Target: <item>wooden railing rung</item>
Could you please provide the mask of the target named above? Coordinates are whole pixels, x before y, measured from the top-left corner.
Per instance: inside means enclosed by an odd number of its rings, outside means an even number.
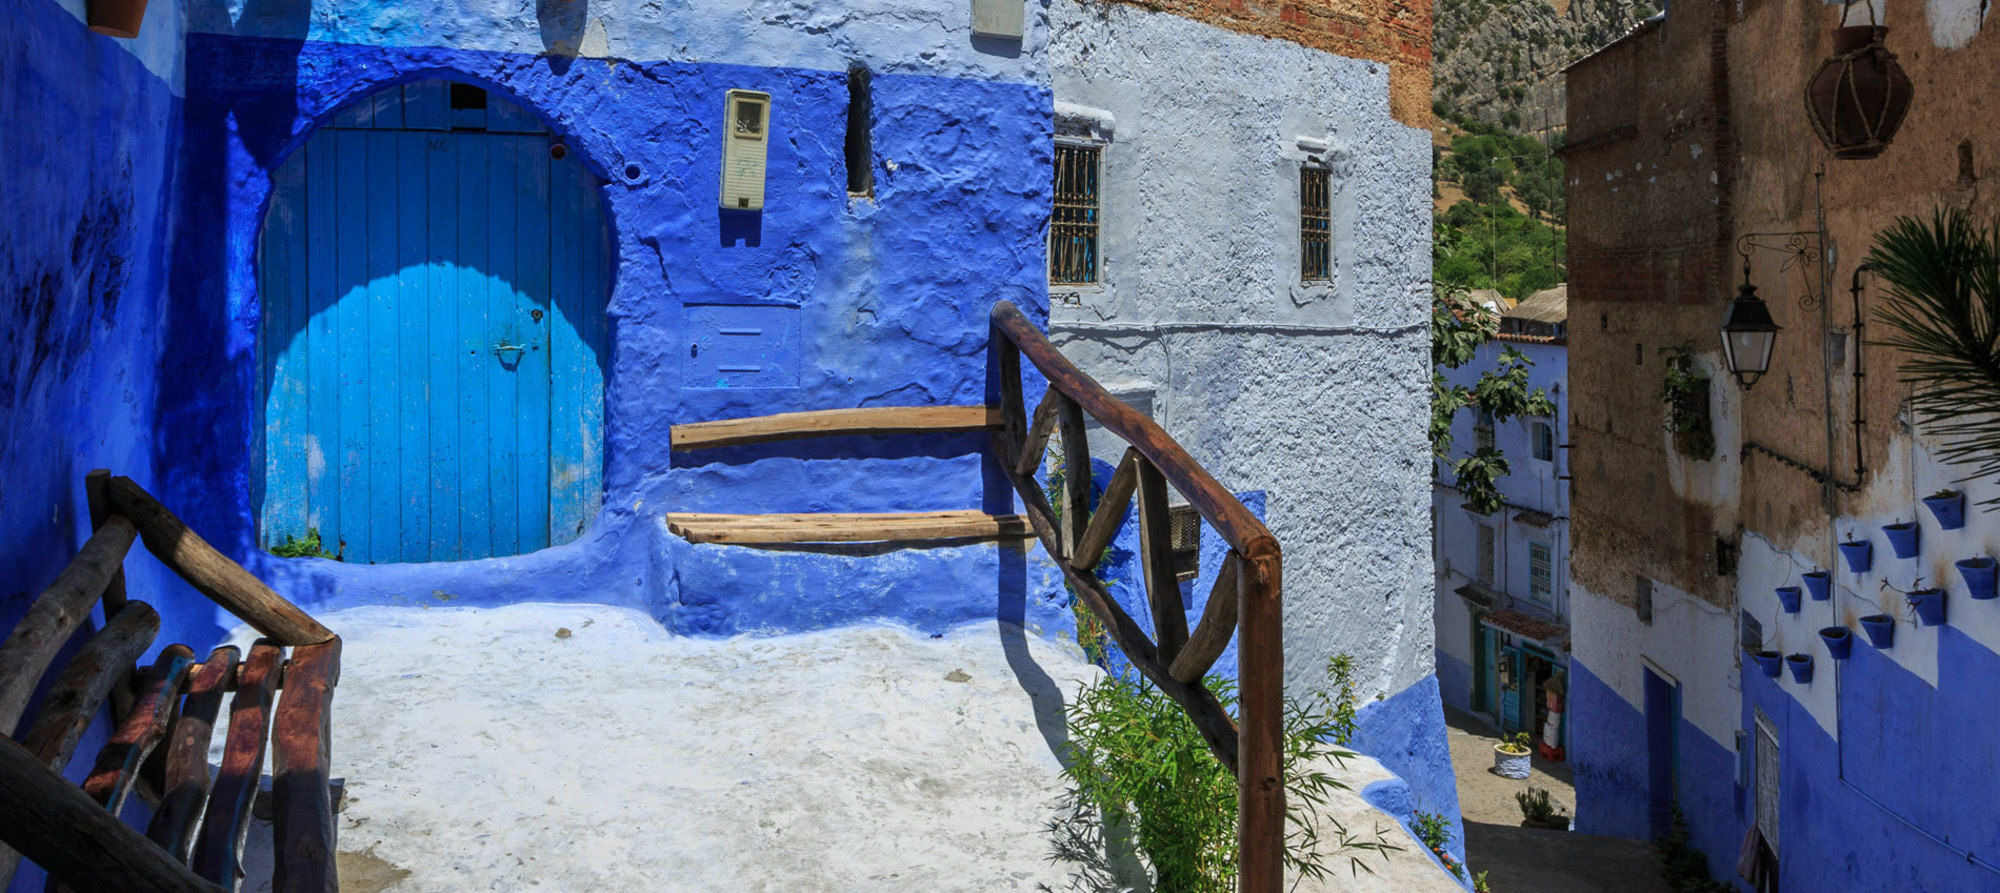
[[[141,767],[163,737],[177,713],[180,693],[193,659],[193,651],[184,645],[174,644],[163,649],[148,670],[141,675],[140,688],[132,710],[98,754],[92,769],[82,786],[86,794],[115,815],[121,811],[125,799],[138,779]]]
[[[197,874],[210,881],[233,889],[239,866],[239,856],[264,762],[271,708],[283,654],[281,646],[264,638],[255,643],[240,675],[239,687],[231,701],[230,714],[221,767],[215,779],[191,862]]]
[[[1006,448],[995,453],[999,461],[1011,467],[1018,461],[1016,454],[1021,448],[1026,434],[1025,402],[1021,378],[1020,351],[1011,344],[1000,339],[994,339],[998,347],[996,360],[999,379],[1000,409]]]
[[[161,800],[147,829],[148,837],[179,861],[187,861],[189,847],[212,781],[209,771],[208,758],[215,720],[238,665],[239,650],[225,645],[212,651],[207,660],[192,670],[180,716],[169,731],[166,742],[165,779]]]
[[[1058,391],[1051,389],[1038,405],[1014,461],[1013,470],[1017,475],[1033,478],[1041,463],[1050,437],[1056,424],[1061,397]]]
[[[1137,470],[1137,495],[1139,518],[1140,560],[1161,659],[1169,663],[1178,655],[1188,638],[1188,628],[1173,556],[1171,515],[1166,479],[1152,463],[1142,459]]]
[[[330,786],[329,741],[331,702],[338,675],[341,641],[337,638],[325,643],[295,648],[286,673],[286,690],[278,705],[273,735],[273,792],[276,859],[273,880],[273,893],[323,893],[339,889],[335,859],[336,835]]]
[[[106,700],[112,687],[128,673],[132,663],[148,649],[159,628],[159,615],[145,602],[131,601],[72,657],[47,691],[38,714],[21,744],[49,769],[59,774],[67,767],[77,743]],[[0,888],[4,888],[16,870],[20,854],[0,846]]]
[[[1098,504],[1081,536],[1073,554],[1068,559],[1071,567],[1081,570],[1093,570],[1122,523],[1137,485],[1137,464],[1143,460],[1137,451],[1129,447],[1099,497]]]
[[[164,506],[128,477],[113,477],[108,485],[108,495],[114,509],[132,520],[150,553],[198,590],[265,635],[284,645],[315,644],[333,639],[333,633],[213,547]]]
[[[118,575],[136,534],[133,524],[123,517],[113,517],[97,529],[55,581],[40,595],[0,646],[0,736],[13,734],[32,695],[63,644],[80,628],[111,581]],[[107,611],[107,617],[117,615],[118,611]]]
[[[1201,619],[1179,654],[1172,658],[1168,673],[1179,682],[1193,684],[1201,680],[1228,646],[1235,632],[1239,602],[1239,578],[1240,556],[1232,550],[1228,553],[1218,571]]]
[[[1059,497],[1062,502],[1060,525],[1062,551],[1059,557],[1074,559],[1083,532],[1089,520],[1093,471],[1087,438],[1085,418],[1081,408],[1072,400],[1063,397],[1058,403],[1058,421],[1063,453],[1063,489]]]
[[[21,852],[62,881],[82,891],[156,891],[160,893],[222,893],[223,887],[204,881],[162,849],[156,847],[15,741],[0,735],[0,801],[8,805],[0,811],[0,840]]]
[[[86,498],[92,531],[102,529],[113,517],[109,501],[108,486],[111,475],[107,469],[96,469],[86,474],[85,479]],[[105,617],[115,615],[123,606],[127,598],[125,579],[121,561],[109,579],[102,593]]]

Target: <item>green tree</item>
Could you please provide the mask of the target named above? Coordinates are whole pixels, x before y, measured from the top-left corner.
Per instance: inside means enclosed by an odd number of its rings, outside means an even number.
[[[1510,471],[1506,459],[1497,447],[1481,446],[1465,457],[1453,459],[1451,425],[1458,411],[1469,408],[1484,410],[1496,423],[1516,417],[1552,416],[1556,408],[1544,389],[1529,387],[1528,376],[1532,361],[1511,346],[1503,351],[1492,369],[1486,369],[1471,387],[1449,383],[1444,372],[1462,367],[1476,359],[1478,348],[1497,333],[1498,317],[1453,289],[1439,288],[1434,291],[1432,327],[1433,381],[1433,411],[1429,432],[1434,458],[1450,466],[1457,486],[1477,512],[1490,513],[1504,505],[1496,484]]]

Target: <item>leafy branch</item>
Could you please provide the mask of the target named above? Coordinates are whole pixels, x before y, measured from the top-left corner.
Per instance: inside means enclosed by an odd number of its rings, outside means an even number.
[[[1450,384],[1442,370],[1459,368],[1476,359],[1478,348],[1494,337],[1498,329],[1498,315],[1466,298],[1462,291],[1446,288],[1434,292],[1432,326],[1433,387],[1432,416],[1428,429],[1435,458],[1451,466],[1457,486],[1477,512],[1491,513],[1505,504],[1496,484],[1509,473],[1509,465],[1499,449],[1481,445],[1469,455],[1455,460],[1451,457],[1453,419],[1462,408],[1483,409],[1495,423],[1518,417],[1547,417],[1557,410],[1544,388],[1529,388],[1529,369],[1534,363],[1512,345],[1504,348],[1492,369],[1485,370],[1472,386]]]
[[[1905,352],[1898,369],[1903,381],[1915,385],[1912,405],[1919,422],[1943,440],[1938,453],[1943,462],[1971,467],[1964,480],[2000,478],[2000,226],[1980,226],[1963,210],[1939,209],[1928,222],[1906,215],[1879,234],[1867,260],[1887,286],[1889,300],[1875,310],[1874,317],[1893,331],[1878,343]],[[2000,499],[1981,502],[1991,510]]]

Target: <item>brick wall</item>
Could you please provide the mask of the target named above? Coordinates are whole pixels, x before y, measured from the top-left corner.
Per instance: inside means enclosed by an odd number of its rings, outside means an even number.
[[[1107,0],[1169,13],[1238,32],[1289,41],[1345,57],[1385,63],[1390,70],[1390,108],[1396,119],[1412,126],[1428,128],[1431,123],[1432,0],[1207,0]]]

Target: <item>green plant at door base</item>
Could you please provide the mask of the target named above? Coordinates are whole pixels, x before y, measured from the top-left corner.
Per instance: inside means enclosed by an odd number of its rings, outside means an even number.
[[[1064,816],[1048,825],[1054,844],[1053,861],[1072,863],[1078,870],[1071,887],[1080,890],[1118,889],[1135,881],[1121,875],[1115,856],[1121,847],[1133,847],[1143,857],[1152,889],[1180,893],[1226,893],[1234,890],[1237,852],[1237,781],[1211,752],[1194,724],[1172,699],[1142,678],[1112,676],[1084,689],[1069,709],[1069,789]],[[1400,849],[1383,839],[1380,827],[1370,838],[1352,832],[1325,813],[1328,801],[1348,786],[1323,771],[1324,762],[1340,763],[1353,754],[1335,744],[1352,735],[1352,715],[1339,709],[1352,706],[1351,662],[1338,658],[1329,662],[1330,691],[1303,703],[1287,699],[1284,726],[1284,768],[1287,802],[1286,867],[1299,878],[1328,878],[1328,860],[1344,854],[1352,872],[1373,871],[1361,857]],[[1236,705],[1235,687],[1231,681],[1213,676],[1204,682],[1228,709]]]
[[[316,527],[309,529],[303,537],[295,537],[287,533],[283,542],[273,547],[269,551],[273,556],[281,558],[318,558],[337,559],[337,555],[324,549],[320,533]]]
[[[1566,811],[1555,805],[1548,790],[1530,785],[1525,792],[1518,792],[1514,795],[1526,820],[1537,823],[1548,823]]]
[[[1735,888],[1715,881],[1710,874],[1706,857],[1691,845],[1684,815],[1677,806],[1671,812],[1669,833],[1653,843],[1661,856],[1664,877],[1670,887],[1678,893],[1730,893]]]

